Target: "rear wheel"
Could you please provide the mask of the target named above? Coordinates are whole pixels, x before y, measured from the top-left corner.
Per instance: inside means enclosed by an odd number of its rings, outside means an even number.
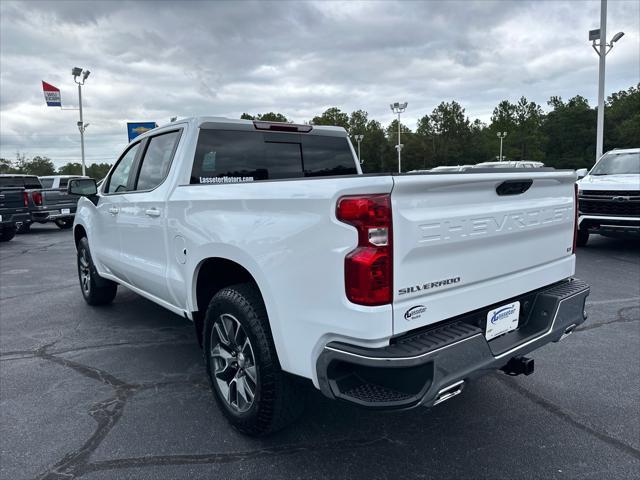
[[[13,226],[8,226],[4,227],[0,233],[0,242],[10,241],[15,235],[16,233],[16,229],[15,225],[11,225]]]
[[[588,230],[579,229],[577,233],[577,235],[576,242],[577,246],[582,247],[586,246],[589,238],[589,234]]]
[[[243,433],[254,436],[265,435],[281,429],[297,418],[304,408],[304,399],[293,379],[281,370],[271,335],[266,310],[257,288],[249,283],[225,288],[213,297],[206,312],[204,329],[204,347],[206,367],[215,399],[223,413],[233,426]]]
[[[68,229],[72,227],[73,225],[73,219],[57,219],[59,220],[55,220],[55,224],[61,229]]]
[[[104,279],[98,275],[92,260],[90,252],[87,238],[83,236],[78,245],[77,258],[78,274],[82,293],[85,300],[89,305],[95,306],[108,304],[115,298],[117,291],[117,283]]]

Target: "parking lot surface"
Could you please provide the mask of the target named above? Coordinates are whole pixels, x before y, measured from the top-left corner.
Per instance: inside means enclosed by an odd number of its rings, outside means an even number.
[[[386,413],[367,411],[324,399],[318,392],[310,391],[306,413],[295,425],[269,438],[249,439],[232,430],[214,405],[191,323],[121,287],[113,305],[93,309],[83,302],[77,280],[72,233],[47,226],[34,226],[32,232],[0,245],[0,479],[116,478],[135,479],[404,478],[487,478],[628,479],[640,477],[640,244],[593,236],[588,247],[578,250],[577,276],[593,285],[587,306],[589,320],[564,342],[547,346],[533,353],[537,370],[529,377],[511,377],[497,373],[469,385],[461,395],[435,408]]]

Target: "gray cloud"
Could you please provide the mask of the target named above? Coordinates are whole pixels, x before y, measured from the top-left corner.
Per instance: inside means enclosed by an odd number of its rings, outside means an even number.
[[[410,126],[444,100],[459,100],[472,118],[487,120],[494,106],[504,98],[516,100],[521,94],[543,105],[552,94],[567,97],[580,93],[594,103],[598,64],[586,38],[586,31],[599,25],[599,2],[487,2],[299,2],[295,1],[227,2],[48,2],[1,2],[0,7],[0,154],[11,159],[18,149],[28,155],[45,154],[59,164],[79,159],[77,112],[45,107],[40,86],[41,78],[61,88],[65,105],[75,106],[77,94],[69,70],[78,65],[93,71],[84,91],[86,113],[88,161],[113,161],[126,142],[125,122],[133,120],[154,120],[164,124],[171,116],[218,115],[237,117],[243,112],[280,111],[299,123],[334,105],[347,111],[362,108],[384,123],[392,120],[387,104],[400,98],[409,102],[406,118]],[[621,90],[640,81],[639,41],[640,7],[636,1],[609,1],[609,31],[625,30],[626,35],[608,59],[607,91]]]

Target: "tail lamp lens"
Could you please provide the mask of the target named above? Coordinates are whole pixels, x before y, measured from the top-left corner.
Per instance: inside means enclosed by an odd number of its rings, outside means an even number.
[[[341,221],[355,227],[358,233],[358,246],[345,257],[345,290],[347,298],[352,302],[360,305],[373,306],[391,303],[392,299],[392,276],[393,272],[392,251],[392,224],[390,195],[384,194],[358,196],[346,196],[339,199],[337,206],[336,216]]]
[[[39,206],[42,205],[42,194],[43,193],[35,191],[37,192],[32,192],[32,199],[34,203],[34,204]]]
[[[28,193],[27,192],[23,192],[23,198],[24,206],[27,207],[28,207],[29,201]]]

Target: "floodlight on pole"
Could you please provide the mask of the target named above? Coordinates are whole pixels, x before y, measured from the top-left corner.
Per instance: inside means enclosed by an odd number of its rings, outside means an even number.
[[[82,97],[82,86],[90,74],[90,70],[84,70],[79,67],[74,67],[71,72],[75,82],[78,86],[79,108],[79,113],[80,119],[77,123],[81,138],[81,152],[82,172],[82,176],[86,175],[86,171],[84,141],[84,133],[89,124],[83,122]]]
[[[592,48],[595,50],[599,57],[598,101],[597,118],[596,158],[596,162],[602,156],[603,152],[604,111],[605,62],[606,56],[611,50],[616,42],[617,42],[624,36],[624,32],[617,32],[607,44],[606,37],[607,0],[601,0],[600,29],[589,31],[589,38],[592,42]],[[599,43],[595,42],[599,39]]]
[[[408,105],[408,102],[395,102],[389,105],[393,113],[397,113],[398,117],[398,143],[396,146],[398,153],[398,172],[401,173],[401,151],[403,146],[401,142],[401,123],[400,121],[401,115],[406,109]]]
[[[360,164],[363,164],[364,163],[361,158],[361,152],[360,147],[361,143],[364,138],[364,136],[363,134],[359,134],[354,136],[358,146],[358,160]]]
[[[504,132],[499,132],[498,131],[497,136],[500,140],[500,148],[499,161],[503,161],[504,160],[503,153],[503,141],[506,136],[507,136],[507,132],[506,131]]]

